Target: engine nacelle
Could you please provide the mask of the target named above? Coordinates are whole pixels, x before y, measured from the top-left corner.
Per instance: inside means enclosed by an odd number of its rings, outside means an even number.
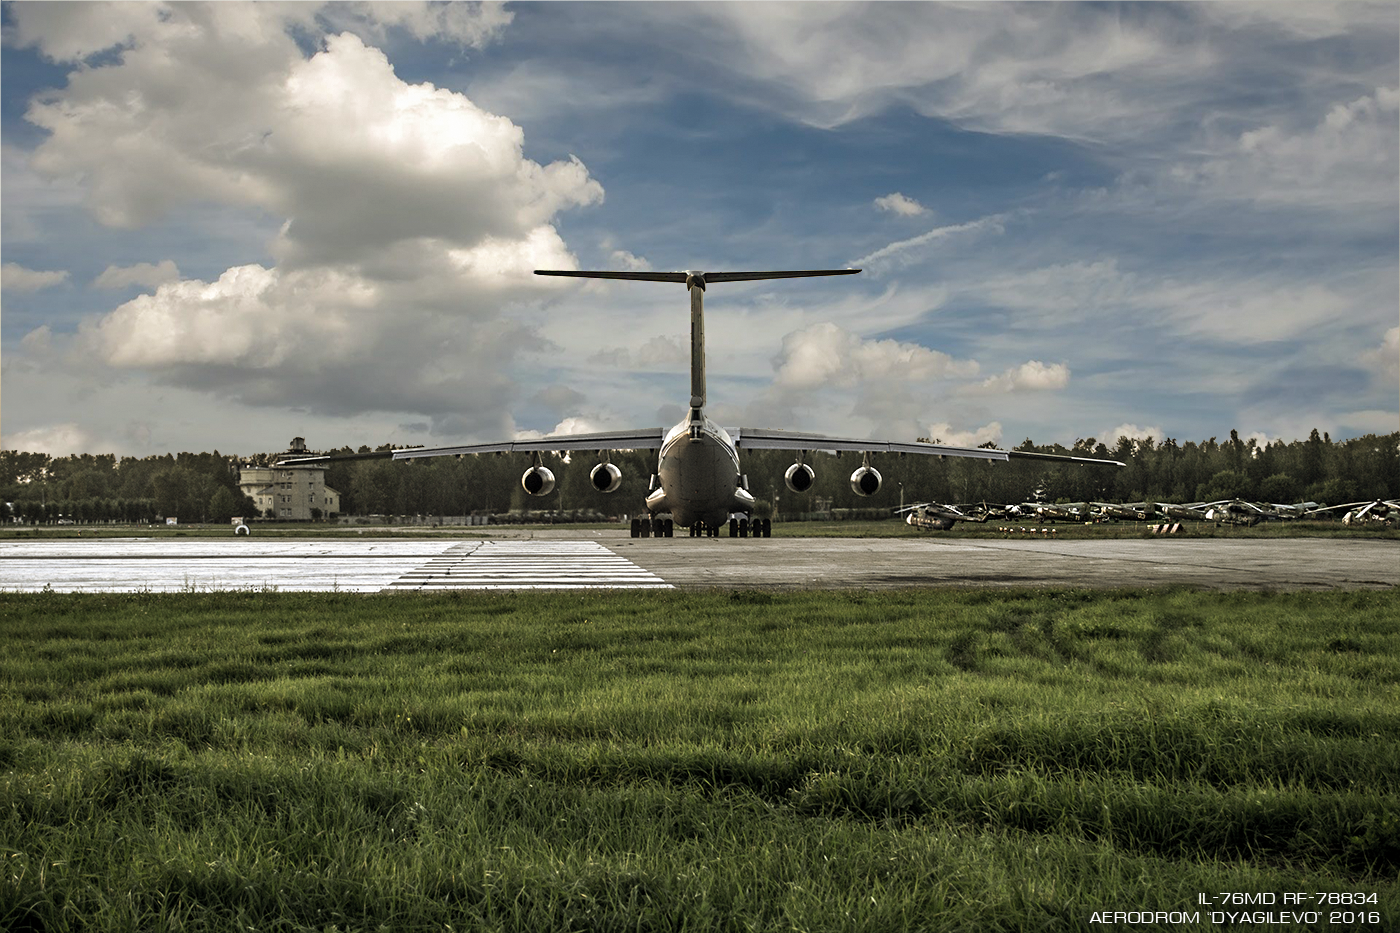
[[[590,482],[597,491],[604,493],[613,493],[620,487],[622,475],[620,469],[612,463],[600,463],[593,468],[590,473]]]
[[[862,466],[852,473],[850,479],[851,488],[856,494],[869,497],[879,491],[882,479],[880,473],[872,467]]]
[[[795,463],[787,469],[784,479],[788,489],[796,493],[805,493],[811,489],[815,481],[815,473],[811,467],[802,463]]]
[[[521,485],[530,496],[542,496],[547,495],[555,489],[555,476],[547,467],[537,466],[526,471],[522,476]]]

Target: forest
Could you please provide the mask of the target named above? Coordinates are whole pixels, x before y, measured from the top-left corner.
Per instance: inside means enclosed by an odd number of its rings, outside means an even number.
[[[1335,441],[1314,429],[1306,440],[1260,444],[1231,430],[1229,439],[1187,443],[1121,438],[1112,446],[1087,438],[1068,448],[1025,441],[1014,449],[1120,460],[1128,465],[1120,469],[1029,462],[993,463],[962,458],[880,455],[871,460],[885,480],[876,495],[862,498],[852,491],[847,477],[861,463],[859,455],[808,455],[817,477],[814,489],[802,495],[789,492],[781,479],[793,456],[783,451],[746,451],[741,461],[761,514],[796,520],[818,514],[875,516],[897,506],[930,500],[947,503],[1023,503],[1039,493],[1050,502],[1198,502],[1232,498],[1286,504],[1308,501],[1326,505],[1400,497],[1400,432]],[[182,522],[226,522],[233,516],[257,517],[255,505],[238,488],[239,466],[275,463],[280,452],[242,458],[217,452],[141,457],[87,454],[59,457],[30,452],[0,451],[0,497],[9,520],[37,523],[147,522],[177,514]],[[611,453],[610,458],[623,472],[623,486],[613,494],[598,493],[587,478],[598,457],[576,453],[568,462],[554,455],[543,459],[558,479],[556,490],[545,497],[527,497],[518,480],[530,463],[526,455],[447,457],[400,462],[369,460],[334,463],[326,470],[325,484],[340,493],[343,515],[455,516],[546,511],[574,517],[617,517],[640,513],[655,460],[654,451]],[[345,447],[328,453],[370,453]]]

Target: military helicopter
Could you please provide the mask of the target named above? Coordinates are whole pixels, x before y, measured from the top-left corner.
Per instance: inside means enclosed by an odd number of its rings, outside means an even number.
[[[1152,517],[1152,508],[1150,504],[1141,502],[1120,504],[1096,502],[1091,504],[1092,507],[1089,514],[1097,520],[1109,520],[1145,521]]]
[[[1022,516],[1028,516],[1043,521],[1072,521],[1077,522],[1086,520],[1090,514],[1090,503],[1083,503],[1061,504],[1042,502],[1028,502],[1020,504],[1018,513]]]
[[[911,526],[927,530],[951,530],[958,521],[985,523],[991,514],[984,503],[983,507],[946,505],[934,502],[927,502],[895,509],[894,514],[907,514],[905,521]]]
[[[1195,508],[1204,510],[1205,518],[1218,524],[1231,524],[1251,527],[1271,517],[1270,513],[1254,503],[1239,499],[1230,499],[1207,503],[1195,503]]]
[[[1278,520],[1295,520],[1306,516],[1310,509],[1317,509],[1317,502],[1304,502],[1293,504],[1265,503],[1255,503],[1258,507],[1266,513],[1266,517]]]
[[[1375,523],[1386,525],[1394,524],[1400,520],[1400,500],[1373,500],[1369,502],[1359,502],[1313,509],[1307,512],[1309,516],[1340,510],[1347,510],[1342,517],[1342,523],[1346,525]]]

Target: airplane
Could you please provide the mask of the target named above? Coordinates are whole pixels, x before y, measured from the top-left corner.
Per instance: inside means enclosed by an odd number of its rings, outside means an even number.
[[[928,530],[951,530],[958,521],[985,523],[991,515],[984,505],[980,511],[971,511],[965,512],[957,506],[930,502],[926,502],[894,510],[895,514],[908,513],[905,520],[911,526]]]
[[[646,517],[633,520],[632,537],[673,536],[676,524],[689,529],[691,536],[717,537],[722,526],[728,523],[730,537],[771,537],[771,520],[751,518],[756,503],[740,464],[740,451],[770,449],[794,451],[795,461],[783,475],[787,488],[796,493],[808,492],[815,482],[815,471],[805,460],[811,451],[861,453],[863,462],[850,476],[850,486],[857,495],[871,496],[881,488],[882,477],[870,460],[877,453],[967,457],[990,461],[1039,460],[1095,466],[1125,466],[1123,462],[1030,452],[831,437],[786,430],[722,427],[706,415],[706,363],[704,339],[703,301],[708,286],[722,283],[820,276],[853,275],[861,269],[711,272],[693,270],[670,272],[535,270],[536,275],[684,284],[689,294],[691,314],[691,388],[687,415],[672,427],[553,436],[533,439],[302,458],[280,461],[279,466],[388,456],[394,460],[514,452],[531,452],[532,464],[521,477],[521,485],[530,496],[546,496],[555,487],[554,473],[542,464],[542,452],[594,451],[603,458],[590,472],[590,482],[599,492],[612,493],[622,486],[621,470],[608,459],[607,452],[621,450],[658,450],[658,458],[645,501]]]

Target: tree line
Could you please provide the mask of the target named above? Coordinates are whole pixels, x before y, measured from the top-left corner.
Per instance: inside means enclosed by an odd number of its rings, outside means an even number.
[[[781,478],[794,456],[784,451],[748,451],[741,461],[761,514],[791,517],[843,509],[887,512],[890,507],[930,500],[948,503],[1023,502],[1040,491],[1048,501],[1187,502],[1234,498],[1277,503],[1315,502],[1325,505],[1400,497],[1400,434],[1370,435],[1339,442],[1314,430],[1305,441],[1259,443],[1232,430],[1228,439],[1185,443],[1121,438],[1111,447],[1090,437],[1068,448],[1025,441],[1015,449],[1119,460],[1128,465],[1121,469],[1057,465],[1031,461],[996,463],[960,458],[878,455],[871,462],[885,477],[880,491],[869,498],[854,494],[848,476],[862,463],[859,455],[808,454],[817,477],[813,490],[801,495],[788,491]],[[246,460],[216,452],[136,458],[86,454],[59,458],[40,453],[0,451],[0,494],[11,517],[32,522],[148,521],[171,514],[185,521],[227,522],[232,515],[257,516],[255,504],[238,489],[240,465],[269,465],[282,454],[260,454]],[[568,461],[548,454],[542,459],[558,478],[555,492],[541,498],[526,496],[518,480],[530,462],[524,455],[427,458],[413,461],[365,460],[330,464],[324,482],[340,494],[342,514],[452,516],[544,510],[617,516],[640,513],[656,458],[652,451],[629,451],[607,455],[623,471],[623,488],[611,495],[595,491],[587,474],[601,458],[576,451]],[[346,447],[332,453],[371,452]]]
[[[114,454],[84,454],[58,458],[39,452],[0,451],[0,496],[6,519],[35,524],[75,523],[82,524],[115,522],[130,523],[152,522],[161,517],[176,516],[182,521],[227,523],[234,515],[251,516],[258,514],[252,499],[241,492],[238,485],[239,458],[223,455],[216,451],[209,453],[117,458]]]

